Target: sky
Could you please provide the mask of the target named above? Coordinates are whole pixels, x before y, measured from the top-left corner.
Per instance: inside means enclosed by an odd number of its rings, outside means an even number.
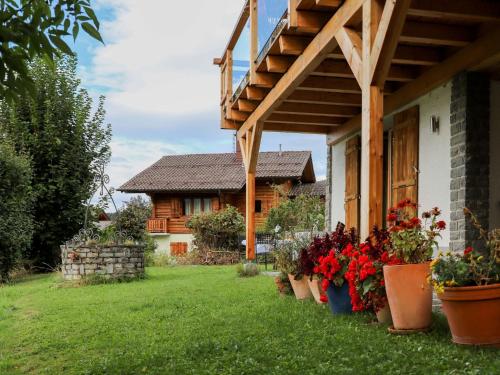
[[[94,0],[93,6],[100,20],[104,45],[81,33],[74,46],[79,58],[79,74],[83,85],[95,99],[100,95],[106,95],[107,122],[111,123],[113,129],[112,158],[107,170],[111,180],[110,185],[116,188],[164,155],[192,153],[234,152],[234,132],[220,129],[219,121],[220,115],[220,70],[212,64],[213,58],[221,56],[243,6],[244,0],[179,1],[169,0]],[[265,132],[262,138],[261,151],[287,150],[312,150],[316,176],[322,180],[326,173],[326,149],[324,136]],[[116,193],[115,200],[121,205],[131,195]]]

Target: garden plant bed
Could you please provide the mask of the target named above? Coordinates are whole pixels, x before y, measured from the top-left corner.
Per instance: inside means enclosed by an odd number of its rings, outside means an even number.
[[[0,374],[138,374],[333,374],[384,373],[419,374],[492,374],[500,368],[500,358],[496,349],[457,346],[451,343],[445,317],[434,315],[434,327],[430,333],[405,336],[389,335],[386,326],[369,324],[368,315],[332,316],[325,305],[318,305],[312,301],[297,301],[293,296],[279,298],[272,277],[263,275],[252,278],[237,278],[235,266],[179,266],[163,268],[149,268],[143,282],[89,286],[77,288],[55,288],[60,275],[33,276],[9,286],[0,287]]]

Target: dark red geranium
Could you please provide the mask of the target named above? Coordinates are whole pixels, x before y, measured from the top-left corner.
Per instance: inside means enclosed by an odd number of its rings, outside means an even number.
[[[469,246],[470,247],[467,247],[464,251],[464,255],[467,255],[473,252],[473,248]]]
[[[446,222],[441,220],[436,223],[436,227],[440,230],[442,230],[446,229]]]

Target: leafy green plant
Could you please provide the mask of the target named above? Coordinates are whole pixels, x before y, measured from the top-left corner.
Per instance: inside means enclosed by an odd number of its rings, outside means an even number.
[[[214,212],[197,214],[192,216],[187,225],[192,231],[194,238],[193,243],[198,250],[235,251],[239,250],[238,236],[240,232],[244,231],[244,220],[242,216],[235,207],[229,206],[223,210]]]
[[[116,229],[125,232],[127,236],[139,241],[145,241],[147,234],[147,220],[151,217],[152,209],[151,203],[143,198],[142,196],[132,197],[128,202],[126,202],[120,212],[116,216],[114,222]]]
[[[26,155],[17,153],[12,145],[6,141],[0,138],[0,283],[7,281],[9,277],[9,273],[17,266],[21,258],[22,252],[26,250],[31,244],[33,225],[31,210],[33,198],[31,184],[32,172],[30,161]]]
[[[500,282],[500,229],[495,229],[487,232],[469,209],[465,208],[464,212],[466,216],[471,222],[474,227],[479,231],[479,239],[484,242],[486,252],[478,251],[472,247],[466,248],[462,254],[449,252],[444,255],[440,252],[437,257],[431,262],[432,276],[430,281],[437,292],[443,292],[445,287],[453,287],[496,284]]]
[[[48,64],[53,65],[55,57],[63,54],[72,55],[72,51],[64,39],[71,35],[75,41],[81,29],[93,38],[103,42],[99,30],[100,25],[95,13],[92,8],[90,0],[33,0],[27,1],[5,0],[0,2],[0,57],[0,98],[15,99],[29,91],[35,95],[36,90],[34,82],[27,65],[36,57],[43,58]]]
[[[236,270],[239,277],[252,277],[257,276],[260,272],[260,271],[257,264],[255,263],[247,262],[245,263],[239,263],[237,266]]]
[[[286,275],[290,274],[295,275],[295,279],[301,279],[304,275],[299,272],[300,268],[300,260],[299,256],[302,249],[308,246],[310,241],[309,238],[303,237],[292,239],[287,239],[278,241],[276,248],[274,251],[275,263],[276,267],[282,274]]]

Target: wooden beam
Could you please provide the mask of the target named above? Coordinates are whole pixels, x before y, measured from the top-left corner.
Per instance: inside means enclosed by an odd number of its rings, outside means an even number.
[[[275,86],[275,85],[279,80],[282,76],[280,74],[272,73],[266,73],[256,72],[253,84],[255,86],[263,88],[267,88],[269,89]]]
[[[362,43],[360,35],[355,31],[351,29],[346,27],[341,27],[335,36],[340,47],[346,60],[350,67],[358,83],[361,87],[362,79],[362,60],[361,56],[362,52]]]
[[[380,21],[372,47],[370,59],[370,79],[373,84],[379,87],[383,88],[386,80],[388,77],[394,55],[405,23],[407,11],[410,4],[411,0],[399,0],[398,2],[388,1],[386,2],[381,16]]]
[[[287,55],[297,56],[301,54],[308,45],[310,43],[311,39],[307,37],[296,36],[284,35],[280,35],[279,40],[280,54]]]
[[[378,27],[379,17],[377,16],[379,4],[376,0],[367,0],[363,6],[363,78],[361,142],[361,191],[360,214],[360,238],[367,238],[371,229],[375,225],[381,227],[382,223],[383,181],[383,104],[384,96],[381,88],[371,85],[370,69],[372,48]]]
[[[222,118],[221,123],[221,129],[230,130],[238,130],[242,123],[240,122],[235,121]]]
[[[251,101],[243,99],[238,99],[238,101],[237,102],[239,111],[244,112],[253,112],[257,107],[259,103],[255,101]]]
[[[296,12],[297,21],[295,25],[288,28],[295,29],[302,33],[316,34],[320,31],[323,26],[331,16],[330,14],[321,12],[308,11],[300,10]]]
[[[256,61],[258,54],[258,10],[257,12],[258,0],[249,0],[250,12],[250,65],[250,84],[254,84],[256,77],[257,66],[255,61]]]
[[[288,21],[288,27],[291,28],[296,28],[298,23],[297,16],[297,8],[298,2],[301,0],[288,0],[288,15],[287,13]]]
[[[350,118],[360,113],[360,111],[357,107],[349,106],[344,106],[325,104],[315,104],[295,103],[285,102],[280,106],[276,109],[274,113],[286,113],[291,114],[314,115],[322,116],[339,117],[343,117]]]
[[[340,93],[320,91],[304,90],[295,90],[286,100],[286,102],[304,103],[321,104],[331,104],[349,106],[361,106],[361,95],[356,94]]]
[[[235,110],[229,110],[228,113],[227,119],[239,122],[243,122],[247,120],[249,116],[248,113],[242,112]]]
[[[266,63],[267,71],[271,73],[285,73],[292,64],[294,61],[293,57],[285,56],[270,55],[266,56]]]
[[[345,117],[331,117],[310,115],[288,114],[277,113],[273,113],[268,119],[269,122],[281,123],[300,124],[326,125],[334,126],[342,124],[347,120]]]
[[[255,220],[255,177],[256,173],[248,171],[246,173],[246,259],[250,261],[255,260],[255,235],[256,231]]]
[[[303,52],[280,80],[250,117],[242,126],[238,132],[238,137],[241,137],[252,122],[261,121],[266,121],[269,116],[276,107],[280,105],[282,101],[296,89],[299,85],[321,62],[337,45],[335,35],[342,26],[358,11],[365,0],[346,0],[333,16],[311,42]]]
[[[429,45],[450,46],[461,47],[465,46],[474,40],[475,36],[474,30],[469,27],[461,25],[454,25],[430,23],[410,21],[406,21],[403,27],[399,42]]]
[[[242,10],[240,14],[237,22],[232,32],[228,43],[222,55],[222,64],[224,61],[227,56],[227,52],[233,49],[236,44],[247,21],[250,13],[248,0],[244,4]]]
[[[248,86],[246,89],[246,93],[248,101],[249,100],[255,100],[260,101],[264,99],[268,92],[268,90],[261,88]]]
[[[354,78],[351,70],[348,64],[344,61],[330,59],[326,59],[311,75],[345,78]],[[387,76],[387,80],[391,81],[408,82],[416,78],[418,73],[410,67],[395,65],[390,68]]]
[[[343,0],[317,0],[315,1],[317,6],[332,8],[336,9],[337,8],[342,4]]]
[[[331,131],[332,127],[331,126],[315,125],[306,125],[285,123],[265,122],[264,127],[264,131],[275,132],[290,132],[294,133],[317,134],[327,134]]]
[[[324,77],[310,76],[301,83],[299,87],[302,89],[325,90],[333,92],[352,93],[360,93],[361,91],[360,87],[355,80],[351,79],[330,77]]]
[[[416,17],[422,17],[440,20],[476,22],[500,22],[500,2],[496,1],[480,0],[438,0],[412,0],[411,6],[407,14]]]

